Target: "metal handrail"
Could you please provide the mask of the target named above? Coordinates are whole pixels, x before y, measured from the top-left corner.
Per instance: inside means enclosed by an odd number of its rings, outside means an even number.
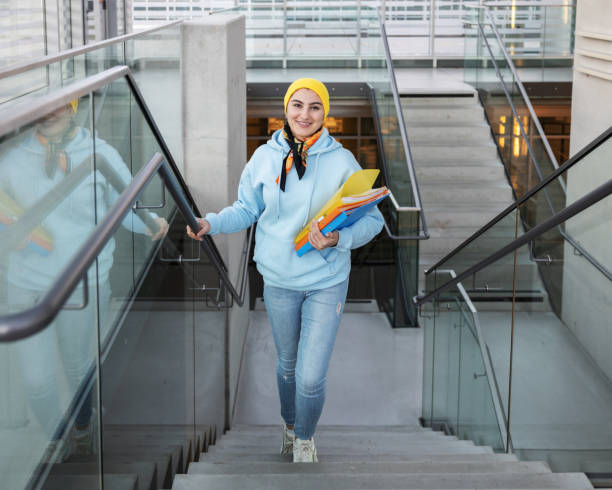
[[[396,235],[392,233],[388,225],[385,220],[384,227],[389,237],[393,240],[422,240],[431,238],[428,231],[425,215],[422,205],[407,133],[402,110],[389,47],[386,35],[385,25],[379,9],[377,10],[385,54],[385,58],[389,75],[391,88],[398,119],[398,124],[402,140],[408,171],[410,176],[415,206],[403,209],[418,212],[422,222],[423,234],[419,230],[419,235]],[[389,177],[387,169],[384,147],[380,130],[379,117],[373,87],[369,85],[370,91],[370,98],[374,113],[378,140],[381,153],[381,159],[386,183],[389,185]],[[391,200],[397,212],[402,209],[392,195]]]
[[[390,183],[390,179],[388,171],[386,158],[380,125],[380,121],[373,87],[368,83],[369,90],[370,102],[372,107],[373,115],[376,131],[377,140],[381,158],[381,165],[385,182],[389,187]],[[430,237],[425,223],[423,227],[423,234],[413,235],[395,235],[391,230],[386,220],[384,220],[383,225],[388,236],[393,240],[420,240],[429,239]],[[422,213],[421,209],[417,207],[401,207],[390,190],[389,192],[389,199],[396,211],[413,211]]]
[[[182,20],[178,20],[137,32],[120,36],[79,47],[63,51],[57,54],[41,57],[31,61],[10,67],[0,72],[0,79],[6,78],[23,73],[27,71],[78,56],[104,47],[123,42],[136,37],[154,32],[183,22]]]
[[[513,211],[519,207],[552,181],[556,180],[559,176],[568,170],[608,140],[612,135],[612,126],[596,138],[588,145],[568,160],[555,171],[551,173],[526,193],[519,199],[507,207],[471,236],[446,255],[425,271],[426,275],[431,273],[478,238]]]
[[[43,330],[54,319],[73,292],[77,285],[83,278],[98,255],[112,237],[124,218],[143,189],[160,167],[163,160],[161,154],[157,153],[148,164],[143,167],[134,178],[131,184],[119,197],[113,206],[83,244],[39,302],[33,307],[22,312],[0,316],[0,342],[16,341],[33,335]]]
[[[169,167],[160,153],[156,153],[150,161],[137,173],[109,211],[95,228],[38,303],[30,309],[17,313],[0,316],[0,342],[16,341],[33,335],[45,329],[54,319],[79,283],[86,276],[89,269],[99,254],[112,238],[126,215],[130,212],[136,200],[156,173],[160,175],[188,224],[194,229],[199,229],[199,224]],[[245,280],[241,287],[241,294],[236,291],[225,271],[218,262],[210,249],[210,245],[206,239],[200,243],[210,257],[222,280],[234,299],[241,307],[244,302]]]
[[[498,426],[505,449],[508,447],[508,430],[507,418],[503,409],[503,404],[495,372],[492,367],[492,363],[484,339],[477,311],[461,282],[457,282],[457,287],[473,318],[476,332],[476,340],[479,346],[489,386],[492,396],[492,400]],[[454,280],[457,276],[453,269],[443,269],[436,272],[449,274]]]
[[[518,86],[522,97],[528,109],[555,170],[549,177],[560,175],[558,163],[522,83],[519,78],[515,66],[505,48],[489,9],[486,5],[466,5],[465,8],[484,9],[489,19],[490,25]],[[425,271],[426,275],[441,265],[481,235],[492,226],[516,208],[529,197],[545,186],[538,185],[525,195],[517,202],[504,210],[497,216],[465,241]],[[480,22],[478,22],[478,27],[482,35],[499,79],[520,129],[527,146],[540,180],[540,184],[551,182],[550,178],[544,178],[536,157],[529,141],[525,130],[510,96],[507,91],[504,80],[500,73],[492,51]],[[560,234],[590,263],[610,280],[612,280],[612,273],[607,269],[589,253],[574,239],[563,230],[559,230]],[[573,161],[573,163],[603,142],[597,138],[593,143],[593,147],[585,153],[580,152],[567,162]],[[546,198],[552,213],[554,213],[554,208],[547,192]],[[566,192],[564,181],[559,179],[562,190]],[[563,165],[564,169],[570,166]]]
[[[509,67],[513,75],[515,82],[518,87],[524,102],[528,109],[533,122],[545,147],[547,153],[555,169],[559,167],[559,165],[541,125],[524,87],[519,77],[513,62],[505,47],[505,46],[498,31],[490,10],[487,8],[485,12],[489,19],[491,27]]]
[[[474,274],[513,251],[530,242],[549,230],[559,225],[593,205],[600,201],[612,193],[612,178],[605,183],[585,195],[556,214],[533,228],[528,232],[523,235],[463,272],[453,279],[445,283],[433,291],[423,295],[416,296],[412,299],[417,305],[421,305],[451,288],[464,279]]]
[[[488,8],[495,7],[521,7],[525,6],[532,7],[576,7],[575,3],[567,4],[568,3],[563,4],[558,2],[550,2],[550,3],[540,0],[536,3],[528,1],[523,0],[501,1],[495,0],[495,3],[490,3],[490,1],[484,1],[483,6]],[[473,8],[473,6],[469,5],[463,5],[468,8]]]
[[[416,177],[414,169],[414,165],[410,149],[407,132],[400,101],[390,51],[386,35],[386,30],[385,25],[382,21],[379,12],[379,19],[381,31],[381,37],[383,42],[387,67],[389,72],[389,76],[391,84],[393,97],[398,117],[400,130],[409,173],[415,202],[415,206],[422,209],[422,205]]]
[[[52,93],[30,100],[20,102],[9,108],[0,107],[0,136],[4,135],[36,121],[42,116],[68,104],[72,100],[79,98],[96,90],[129,73],[129,68],[123,64],[96,74],[67,86],[62,87]]]

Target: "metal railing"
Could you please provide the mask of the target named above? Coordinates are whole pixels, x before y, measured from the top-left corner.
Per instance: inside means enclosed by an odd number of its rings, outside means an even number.
[[[195,213],[200,214],[183,181],[178,173],[161,135],[156,127],[127,66],[118,66],[50,94],[0,113],[0,135],[6,134],[37,120],[41,114],[46,114],[66,105],[69,101],[86,95],[118,79],[125,78],[132,89],[136,100],[146,117],[164,155],[157,153],[135,176],[100,222],[91,233],[38,303],[30,309],[18,313],[0,316],[0,342],[14,341],[33,335],[48,326],[65,304],[97,256],[109,241],[125,217],[132,209],[139,196],[155,174],[159,174],[188,225],[195,230],[200,230]],[[241,275],[240,293],[232,284],[226,267],[210,236],[206,236],[200,243],[233,298],[239,305],[243,305],[246,289],[247,260]],[[249,256],[252,236],[252,229],[244,255]]]
[[[420,240],[429,239],[429,235],[417,180],[405,123],[392,61],[383,20],[379,12],[379,19],[390,87],[398,120],[398,125],[401,137],[403,150],[406,160],[406,169],[409,175],[414,205],[410,207],[400,206],[395,197],[390,192],[390,201],[396,212],[415,212],[419,214],[419,221],[422,225],[422,231],[415,235],[397,235],[392,232],[386,220],[384,224],[385,231],[392,240]],[[381,165],[386,184],[390,186],[390,178],[388,169],[376,100],[373,87],[369,85],[370,91],[369,95],[373,111],[375,125],[377,133],[377,139],[381,157]]]
[[[425,274],[429,274],[441,266],[451,258],[456,255],[497,223],[517,209],[550,183],[556,180],[564,173],[600,146],[612,136],[612,127],[611,127],[603,133],[552,173],[547,176],[520,198],[501,212],[487,223],[471,236],[442,258],[425,271]],[[611,278],[608,271],[601,266],[597,268],[608,277]]]
[[[527,129],[520,118],[512,97],[501,73],[492,48],[489,43],[482,24],[478,22],[478,29],[487,49],[490,59],[524,141],[539,179],[539,184],[534,187],[512,205],[508,207],[475,233],[425,271],[426,275],[442,265],[471,243],[494,225],[516,209],[547,184],[558,177],[560,188],[566,194],[565,183],[560,176],[584,156],[601,144],[606,138],[607,132],[569,160],[560,168],[556,158],[527,93],[519,77],[515,66],[504,46],[488,7],[484,6],[471,6],[475,9],[483,9],[489,20],[489,24],[501,50],[505,63],[510,70],[521,97],[537,130],[538,136],[544,146],[546,154],[555,171],[546,177],[538,161],[537,155],[530,142]],[[572,245],[574,249],[599,271],[612,281],[612,272],[608,270],[563,229],[557,228],[560,235]],[[555,210],[548,192],[544,189],[545,198],[552,215]]]
[[[442,293],[453,287],[463,280],[474,274],[508,254],[527,244],[540,236],[547,231],[554,228],[585,210],[608,196],[612,193],[612,178],[568,206],[561,211],[539,224],[521,236],[484,259],[478,262],[452,279],[438,287],[433,291],[415,297],[414,301],[417,305],[421,305],[437,297]],[[612,127],[607,131],[612,135]]]
[[[480,323],[478,312],[462,284],[459,281],[456,286],[463,300],[467,306],[471,314],[474,321],[474,332],[479,348],[485,370],[487,381],[492,397],[492,401],[496,418],[497,424],[504,447],[508,447],[508,442],[512,446],[508,429],[507,418],[503,409],[503,404],[498,382],[493,368],[489,350],[487,348]],[[441,269],[436,272],[450,275],[453,280],[458,276],[453,269]]]
[[[88,53],[103,48],[116,44],[121,43],[134,38],[179,24],[183,21],[173,21],[165,24],[156,26],[134,33],[127,34],[102,41],[63,51],[57,54],[40,57],[30,61],[8,67],[0,72],[0,80],[6,78],[17,75],[41,67],[45,66]]]

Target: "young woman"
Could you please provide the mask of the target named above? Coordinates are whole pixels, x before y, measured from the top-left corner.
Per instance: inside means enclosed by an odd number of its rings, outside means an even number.
[[[351,249],[364,245],[380,232],[384,221],[377,208],[371,209],[363,218],[346,228],[323,235],[314,223],[307,237],[315,249],[299,258],[294,247],[294,238],[347,179],[353,173],[361,168],[352,154],[341,146],[323,126],[329,110],[329,94],[324,84],[315,79],[303,78],[292,83],[285,94],[284,101],[286,120],[283,130],[276,131],[268,142],[257,149],[243,171],[238,190],[238,200],[218,213],[209,213],[199,221],[201,228],[196,235],[188,228],[189,237],[201,240],[204,234],[231,233],[245,229],[257,221],[256,240],[254,259],[264,280],[264,299],[277,351],[277,377],[283,423],[281,454],[293,454],[293,462],[317,462],[313,437],[324,403],[327,371],[346,296],[350,269]]]

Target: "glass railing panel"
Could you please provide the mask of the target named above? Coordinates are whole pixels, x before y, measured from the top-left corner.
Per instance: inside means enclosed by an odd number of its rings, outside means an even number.
[[[458,309],[458,291],[454,290],[444,294],[436,303],[434,307],[435,315],[435,326],[433,342],[434,361],[433,366],[433,389],[432,418],[434,425],[448,432],[456,433],[458,412],[458,384],[459,362],[459,333],[460,313]]]
[[[124,40],[101,46],[91,51],[40,67],[33,68],[25,72],[0,78],[0,105],[10,105],[18,103],[25,99],[47,94],[58,88],[83,79],[117,65],[128,64],[153,115],[178,166],[182,171],[182,134],[180,57],[181,59],[180,25],[174,24],[151,32],[147,31]]]
[[[121,227],[106,248],[114,260],[107,265],[106,298],[101,297],[100,308],[102,327],[101,369],[103,418],[102,423],[103,446],[102,459],[105,476],[105,488],[117,489],[124,488],[124,480],[116,477],[118,473],[137,474],[143,470],[137,465],[130,466],[127,462],[145,461],[155,465],[158,480],[154,482],[156,489],[172,486],[168,475],[176,471],[183,472],[189,456],[189,445],[194,452],[196,441],[194,407],[195,390],[194,349],[194,300],[193,263],[176,263],[177,238],[184,232],[185,224],[173,219],[167,237],[155,240],[138,226],[135,218]],[[138,212],[141,216],[146,213],[156,220],[175,205],[168,195],[165,208]],[[136,288],[128,288],[130,283],[136,283]],[[149,186],[158,186],[150,181]]]
[[[538,126],[528,99],[509,60],[511,56],[503,40],[497,37],[486,10],[482,9],[468,9],[469,34],[466,38],[466,63],[465,81],[480,90],[481,98],[494,134],[499,151],[516,195],[519,198],[557,168],[558,164],[554,155]]]
[[[607,423],[611,416],[612,398],[610,351],[610,298],[612,294],[612,281],[565,240],[561,243],[543,240],[538,245],[537,257],[539,273],[517,275],[517,280],[533,282],[535,288],[545,286],[546,302],[532,311],[514,311],[514,343],[512,381],[511,433],[515,449],[523,459],[547,459],[554,471],[585,471],[591,477],[609,473],[612,468],[612,434]],[[609,196],[552,230],[567,234],[584,247],[607,271],[612,269],[612,257],[607,246],[612,198]],[[572,176],[578,186],[593,177],[581,173]],[[528,243],[522,253],[532,253]]]
[[[549,5],[526,4],[520,5],[507,5],[499,6],[491,3],[489,7],[498,30],[502,36],[506,48],[513,58],[517,58],[537,66],[568,66],[562,60],[571,61],[574,45],[575,15],[576,9],[574,0],[561,0]]]
[[[464,272],[474,265],[492,254],[505,245],[513,241],[517,235],[517,211],[513,210],[490,228],[481,233],[456,253],[443,262],[440,267],[454,270],[458,275]],[[485,301],[489,298],[495,297],[499,302],[511,298],[513,286],[512,279],[514,262],[509,258],[505,257],[483,270],[479,271],[462,282],[471,298]]]
[[[422,405],[422,417],[426,426],[432,427],[433,417],[433,387],[435,375],[434,371],[435,355],[434,343],[435,337],[435,320],[436,322],[435,307],[436,303],[433,300],[422,305],[419,310],[419,321],[423,331],[423,382]],[[435,290],[437,286],[437,272],[426,277],[426,290],[431,291]]]
[[[3,400],[0,412],[0,478],[3,488],[17,489],[30,488],[65,488],[65,475],[56,470],[58,464],[74,455],[86,452],[89,465],[89,475],[84,483],[90,488],[98,488],[100,470],[98,450],[93,446],[93,440],[98,437],[98,421],[95,409],[98,405],[97,306],[96,269],[93,265],[87,273],[88,299],[85,299],[83,282],[77,287],[65,306],[45,330],[25,339],[0,345],[0,364],[3,375],[0,379]],[[1,314],[16,313],[34,306],[46,291],[45,276],[27,284],[22,281],[18,285],[10,281],[19,281],[10,267],[7,275],[3,274]],[[65,224],[70,225],[70,217],[66,215]],[[47,260],[53,260],[50,253]]]
[[[0,78],[0,105],[6,106],[21,102],[25,98],[39,97],[46,94],[109,68],[124,63],[123,50],[123,45],[119,43],[100,47],[95,50],[41,66],[35,67],[19,73]]]
[[[94,150],[89,114],[89,95],[75,100],[4,137],[0,143],[0,262],[5,282],[2,287],[10,289],[12,285],[44,291],[51,285],[96,225],[96,198],[94,185],[93,154]]]
[[[500,387],[491,366],[491,355],[485,340],[481,335],[479,314],[473,307],[464,291],[455,286],[430,302],[421,305],[421,320],[424,327],[424,368],[423,415],[426,424],[443,429],[461,438],[474,440],[476,444],[489,445],[499,451],[505,450],[505,437],[504,412],[508,407],[501,402]],[[452,278],[449,270],[433,272],[427,279],[427,290],[433,290]],[[506,356],[503,374],[508,375],[509,356]],[[499,331],[491,336],[491,341],[499,343]],[[504,346],[496,346],[496,352],[502,350]],[[490,366],[485,368],[485,361]]]
[[[497,393],[491,390],[489,375],[486,368],[478,335],[478,316],[469,309],[463,297],[458,307],[459,315],[457,329],[460,333],[459,348],[460,355],[457,388],[458,396],[458,417],[456,434],[458,438],[472,440],[475,444],[489,446],[498,451],[504,451],[505,448],[493,400]],[[487,348],[485,344],[485,352]]]
[[[129,66],[141,92],[154,119],[159,128],[170,151],[181,172],[183,160],[182,137],[183,133],[182,118],[182,94],[181,59],[182,55],[181,38],[181,24],[175,24],[150,33],[146,32],[127,40],[123,43],[125,51],[126,64]]]

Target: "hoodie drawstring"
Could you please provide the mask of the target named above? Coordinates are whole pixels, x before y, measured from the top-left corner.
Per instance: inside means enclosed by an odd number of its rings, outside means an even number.
[[[307,225],[309,214],[310,216],[310,211],[312,203],[312,197],[314,193],[314,186],[317,181],[317,177],[319,165],[319,159],[322,152],[317,152],[317,157],[315,162],[314,177],[312,182],[312,186],[310,194],[309,199],[307,210],[304,220],[302,224],[302,228]]]

